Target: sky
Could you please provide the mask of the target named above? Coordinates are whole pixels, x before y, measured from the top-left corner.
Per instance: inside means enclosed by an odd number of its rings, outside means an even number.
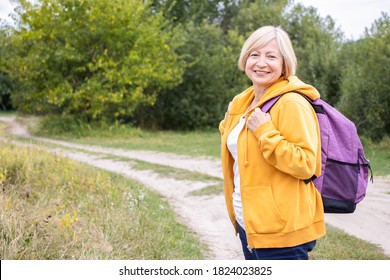
[[[347,39],[351,39],[356,40],[363,36],[365,28],[370,28],[376,19],[380,18],[383,11],[390,16],[390,0],[295,0],[295,3],[301,3],[305,6],[312,6],[316,8],[319,15],[323,17],[330,16],[335,20],[336,26],[340,28],[344,33]]]
[[[380,17],[381,17],[381,12],[385,12],[390,16],[390,0],[295,0],[295,3],[301,3],[305,6],[312,6],[316,8],[320,16],[325,17],[329,15],[335,20],[336,24],[344,33],[347,39],[351,39],[355,40],[360,38],[363,34],[366,27],[370,28],[374,21]],[[13,11],[13,6],[9,0],[0,0],[0,19],[9,19],[8,14]]]

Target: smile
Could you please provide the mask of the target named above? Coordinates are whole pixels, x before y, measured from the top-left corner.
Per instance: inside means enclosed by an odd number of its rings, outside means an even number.
[[[253,71],[257,74],[268,74],[271,72],[265,71],[255,70]]]

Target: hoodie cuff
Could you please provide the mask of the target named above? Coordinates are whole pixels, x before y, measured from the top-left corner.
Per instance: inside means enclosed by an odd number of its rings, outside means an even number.
[[[275,127],[272,121],[271,120],[264,123],[258,127],[256,129],[254,132],[255,137],[259,140],[260,140],[260,137],[265,134],[265,133],[270,131],[275,130]]]

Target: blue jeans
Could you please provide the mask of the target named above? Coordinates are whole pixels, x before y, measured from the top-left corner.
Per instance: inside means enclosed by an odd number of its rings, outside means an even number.
[[[312,251],[316,244],[316,240],[300,245],[292,247],[276,248],[256,248],[249,250],[245,231],[239,224],[238,227],[239,231],[239,235],[242,245],[243,252],[246,260],[309,260],[308,252]]]

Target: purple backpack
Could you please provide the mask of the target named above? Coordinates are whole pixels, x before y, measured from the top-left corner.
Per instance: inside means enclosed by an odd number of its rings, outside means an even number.
[[[365,196],[368,184],[369,170],[371,175],[370,181],[374,182],[369,160],[365,159],[363,147],[359,138],[355,124],[333,107],[320,98],[313,101],[306,96],[302,94],[301,95],[307,99],[314,109],[316,113],[320,127],[322,158],[322,174],[318,177],[314,176],[304,181],[308,183],[312,181],[321,194],[325,213],[353,213],[356,208],[356,204],[360,202]],[[262,107],[262,111],[268,112],[281,96],[281,95],[266,102]]]

